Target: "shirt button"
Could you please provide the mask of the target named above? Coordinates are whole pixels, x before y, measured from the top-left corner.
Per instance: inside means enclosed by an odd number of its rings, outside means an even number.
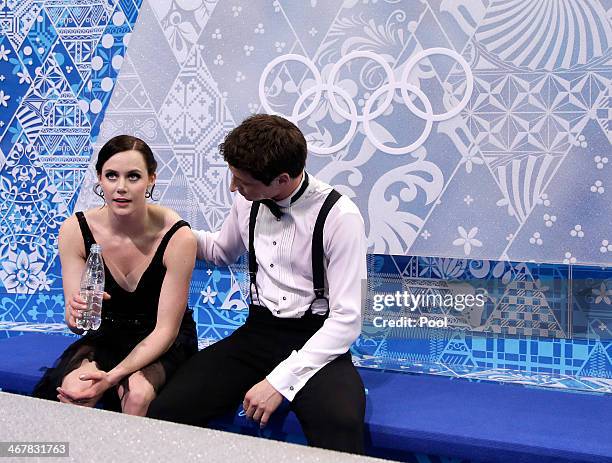
[[[281,221],[281,218],[279,217],[275,220],[280,221]]]
[[[280,310],[276,310],[276,313],[279,314],[280,314]]]
[[[275,245],[278,243],[275,241],[274,240],[272,244]]]
[[[285,302],[287,298],[284,296],[282,298]]]
[[[270,264],[270,268],[273,268],[274,266],[274,264]]]
[[[292,391],[295,389],[293,388],[295,387],[291,386],[288,388]]]

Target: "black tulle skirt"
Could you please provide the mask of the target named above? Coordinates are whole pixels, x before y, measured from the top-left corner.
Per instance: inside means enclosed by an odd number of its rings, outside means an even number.
[[[139,343],[152,331],[152,327],[118,325],[103,319],[100,329],[88,333],[69,346],[50,368],[47,368],[43,376],[36,386],[33,392],[34,397],[57,401],[57,387],[61,386],[64,377],[80,366],[84,359],[95,362],[100,370],[109,372],[126,357],[133,349]],[[157,361],[162,365],[167,382],[177,369],[190,357],[197,352],[197,336],[195,324],[190,311],[184,318],[175,342]],[[120,402],[115,388],[110,388],[104,395],[98,405],[106,409],[120,411]]]

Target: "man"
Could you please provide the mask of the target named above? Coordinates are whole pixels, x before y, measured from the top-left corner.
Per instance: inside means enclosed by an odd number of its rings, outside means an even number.
[[[361,332],[361,283],[366,277],[366,245],[363,220],[357,207],[348,197],[339,195],[328,185],[308,175],[304,170],[307,152],[305,137],[294,124],[278,116],[258,115],[249,118],[228,134],[220,149],[232,173],[231,192],[239,192],[220,231],[216,233],[197,231],[198,257],[219,265],[232,264],[243,252],[250,251],[251,302],[247,322],[230,336],[201,351],[184,364],[150,407],[148,416],[195,425],[204,425],[212,418],[232,410],[242,401],[246,415],[264,426],[284,398],[290,401],[309,443],[314,446],[362,454],[365,399],[363,384],[347,350]]]

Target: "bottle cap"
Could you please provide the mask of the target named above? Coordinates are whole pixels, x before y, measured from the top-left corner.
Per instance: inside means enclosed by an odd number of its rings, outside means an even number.
[[[98,244],[95,243],[91,245],[90,250],[91,252],[95,252],[100,253],[102,250],[101,246]]]

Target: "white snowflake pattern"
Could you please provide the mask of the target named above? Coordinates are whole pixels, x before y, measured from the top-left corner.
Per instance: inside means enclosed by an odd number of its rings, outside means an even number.
[[[603,183],[601,180],[597,180],[590,188],[590,191],[594,193],[603,194],[605,190]]]
[[[25,69],[22,71],[17,72],[17,76],[19,77],[19,84],[30,84],[31,82],[31,80],[26,70]]]
[[[581,134],[576,138],[572,138],[574,139],[570,142],[575,146],[579,146],[583,148],[586,148],[588,145],[587,141],[585,136]]]
[[[556,222],[557,218],[555,215],[551,215],[547,213],[543,215],[543,219],[545,223],[546,227],[552,227],[553,223]]]
[[[463,200],[469,207],[473,201],[474,203],[474,198],[472,198],[468,193]]]
[[[37,253],[28,254],[22,250],[17,254],[10,251],[8,257],[2,261],[2,268],[0,271],[0,278],[7,290],[19,293],[32,293],[40,288],[42,282],[44,282],[44,286],[48,286],[46,275],[42,270],[44,262],[38,261]]]
[[[431,238],[431,233],[427,230],[425,230],[421,233],[421,237],[425,240],[427,240],[430,236]]]
[[[551,201],[549,199],[547,194],[543,192],[537,200],[537,204],[544,205],[545,207],[549,207],[551,205]]]
[[[600,170],[604,168],[604,165],[608,164],[609,160],[608,157],[604,156],[597,155],[594,157],[594,161],[598,170]]]
[[[264,34],[265,32],[264,26],[263,23],[257,23],[259,24],[255,27],[254,32],[256,34]]]
[[[574,228],[570,231],[570,235],[573,237],[583,238],[584,236],[584,231],[582,230],[582,226],[579,224],[578,224],[574,226]]]
[[[575,264],[577,261],[576,257],[572,256],[571,252],[567,251],[569,252],[565,252],[563,262],[565,264]]]
[[[8,107],[8,100],[10,99],[10,95],[5,94],[3,90],[0,90],[0,106]]]
[[[210,303],[211,305],[215,303],[215,299],[218,293],[216,291],[212,291],[212,290],[209,284],[207,287],[205,291],[201,291],[201,294],[203,298],[202,303],[205,304]]]
[[[5,48],[3,43],[1,46],[0,44],[0,61],[2,61],[3,60],[8,62],[8,56],[11,52],[11,50]]]
[[[254,46],[245,44],[243,48],[244,51],[246,56],[250,56],[251,54],[254,50]]]
[[[454,240],[452,244],[455,246],[463,246],[464,252],[466,256],[469,256],[472,250],[472,247],[482,247],[482,242],[474,237],[478,232],[478,227],[472,227],[468,233],[463,226],[459,226],[457,229],[460,237]]]
[[[612,300],[610,298],[612,295],[612,290],[606,288],[605,282],[602,282],[599,288],[592,289],[592,293],[596,296],[594,303],[599,304],[603,302],[608,305],[612,304]]]
[[[600,250],[601,253],[612,252],[612,243],[609,242],[609,240],[605,239],[603,241],[602,239]]]
[[[529,240],[530,243],[532,244],[536,244],[541,246],[543,243],[543,241],[539,232],[534,232],[534,234],[532,236]]]
[[[475,147],[471,147],[467,152],[462,154],[462,158],[460,164],[465,164],[466,171],[468,174],[472,172],[473,165],[483,165],[484,163],[483,159],[479,156]]]

